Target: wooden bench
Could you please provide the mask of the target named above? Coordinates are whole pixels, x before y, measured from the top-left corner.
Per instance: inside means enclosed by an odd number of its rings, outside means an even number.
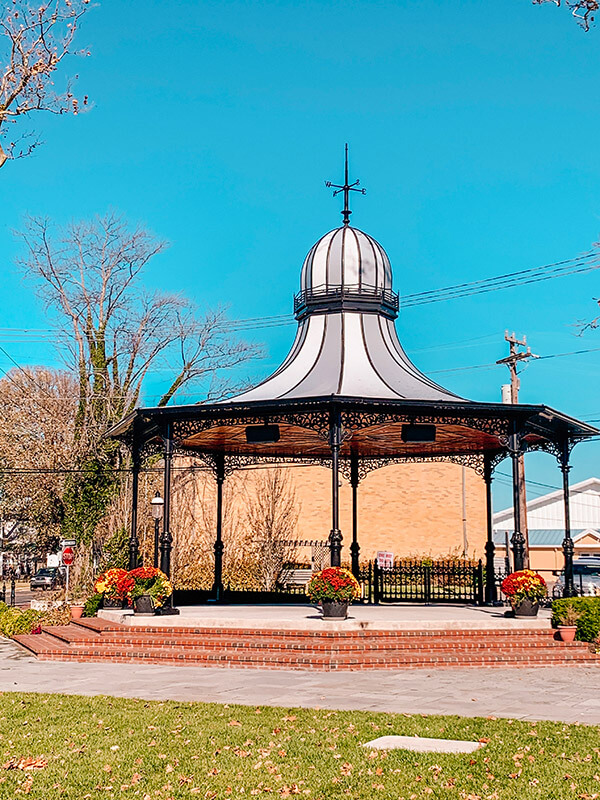
[[[299,587],[305,587],[310,580],[313,574],[311,568],[298,568],[296,569],[292,569],[284,570],[280,576],[278,583],[282,588],[287,591],[296,589]]]

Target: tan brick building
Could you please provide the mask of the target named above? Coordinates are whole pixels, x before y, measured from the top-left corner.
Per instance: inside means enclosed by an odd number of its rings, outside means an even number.
[[[485,521],[485,489],[483,481],[473,470],[450,463],[430,462],[387,466],[369,473],[358,487],[358,534],[362,559],[372,559],[379,550],[391,551],[397,556],[462,554],[465,549],[469,556],[483,557],[486,534]],[[323,467],[291,467],[301,512],[298,525],[298,539],[326,539],[329,534],[331,509],[331,473]],[[341,528],[343,536],[343,557],[349,558],[347,549],[351,539],[351,487],[344,479],[340,491]],[[463,516],[463,475],[464,480],[465,512]]]
[[[485,508],[485,487],[482,479],[475,471],[452,463],[428,462],[407,464],[392,464],[369,473],[361,482],[358,489],[358,535],[361,561],[373,559],[380,550],[392,552],[396,557],[419,556],[441,557],[466,553],[470,557],[483,558],[486,535]],[[280,467],[289,477],[289,491],[298,515],[293,534],[293,540],[326,542],[331,528],[331,470],[313,465],[293,464]],[[179,489],[175,487],[173,500],[175,517],[174,531],[176,551],[179,536],[202,543],[203,556],[211,560],[214,534],[216,498],[214,477],[209,472],[200,472],[187,479]],[[225,520],[223,538],[226,557],[231,557],[231,551],[246,546],[255,535],[248,518],[248,511],[265,468],[250,468],[233,473],[225,482]],[[340,518],[343,541],[342,560],[348,563],[352,529],[352,490],[347,480],[342,478],[340,490]],[[311,547],[300,547],[294,552],[298,560],[311,561]],[[148,519],[148,536],[152,533]]]

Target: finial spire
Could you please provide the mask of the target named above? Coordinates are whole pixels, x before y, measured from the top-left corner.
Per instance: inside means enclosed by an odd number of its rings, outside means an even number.
[[[350,184],[349,179],[348,154],[348,145],[346,142],[345,147],[345,164],[344,185],[338,185],[334,184],[330,181],[326,181],[325,185],[329,188],[334,188],[333,197],[342,192],[344,193],[344,208],[342,212],[344,226],[349,226],[349,217],[352,212],[349,208],[349,195],[351,191],[358,192],[365,195],[367,190],[363,188],[358,188],[361,182],[358,180]]]

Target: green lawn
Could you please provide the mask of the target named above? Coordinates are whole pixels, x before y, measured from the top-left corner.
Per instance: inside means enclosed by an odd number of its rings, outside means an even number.
[[[0,695],[0,797],[63,798],[140,798],[144,800],[175,798],[306,797],[312,800],[349,797],[388,800],[427,798],[511,800],[534,798],[600,798],[600,728],[552,723],[528,723],[491,719],[235,706],[9,693]],[[403,751],[377,752],[361,747],[362,742],[389,733],[475,740],[484,739],[488,745],[473,755],[416,754]],[[37,768],[19,769],[20,759],[37,760]]]

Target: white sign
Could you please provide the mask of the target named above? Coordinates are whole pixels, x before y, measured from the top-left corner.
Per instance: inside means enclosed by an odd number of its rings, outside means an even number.
[[[60,543],[61,550],[63,550],[68,547],[76,547],[77,543],[77,539],[63,539]]]
[[[394,555],[392,552],[384,551],[377,551],[377,565],[380,569],[385,570],[392,570],[394,563]]]
[[[47,557],[47,567],[59,567],[60,565],[60,556],[57,554],[48,554]]]

